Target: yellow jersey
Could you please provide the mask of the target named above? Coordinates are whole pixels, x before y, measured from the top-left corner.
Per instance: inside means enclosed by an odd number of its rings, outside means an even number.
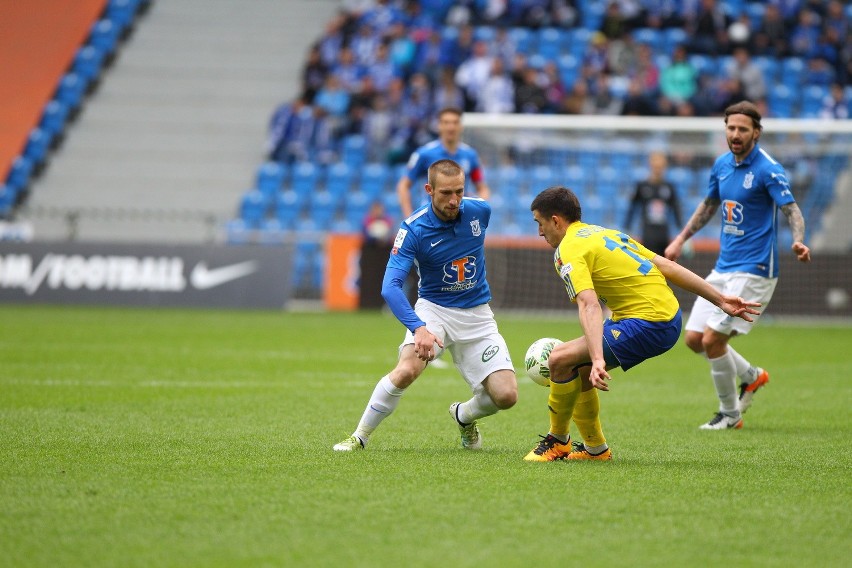
[[[576,302],[578,292],[593,288],[601,301],[613,312],[612,321],[628,318],[637,318],[649,321],[669,321],[674,317],[679,307],[677,300],[661,272],[651,261],[656,254],[625,234],[618,231],[576,221],[570,225],[554,256],[555,267],[566,288],[572,302]]]

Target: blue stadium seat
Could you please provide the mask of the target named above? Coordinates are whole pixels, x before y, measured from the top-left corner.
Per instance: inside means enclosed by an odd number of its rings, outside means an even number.
[[[494,41],[496,33],[494,27],[486,25],[482,25],[474,27],[473,36],[474,40],[478,41],[482,41],[486,42],[490,44]]]
[[[488,176],[487,180],[491,188],[505,197],[527,190],[523,187],[525,180],[520,168],[514,165],[508,164],[502,164],[488,171]]]
[[[350,223],[359,229],[362,225],[363,221],[366,216],[373,199],[366,193],[360,190],[352,191],[347,194],[345,204],[343,210],[345,216]]]
[[[793,116],[794,110],[794,96],[793,91],[787,84],[778,84],[773,88],[769,89],[767,99],[768,106],[772,114],[780,118],[789,118]]]
[[[326,181],[326,189],[337,199],[343,199],[348,192],[352,189],[353,183],[353,170],[350,166],[343,162],[338,162],[329,168]]]
[[[563,35],[559,29],[550,27],[539,28],[537,35],[538,44],[537,53],[549,61],[554,61],[562,54],[563,46]]]
[[[533,53],[535,49],[535,39],[530,29],[521,27],[514,27],[509,29],[508,34],[510,41],[514,43],[518,53],[527,54]]]
[[[604,203],[610,204],[615,203],[620,192],[620,184],[629,184],[628,180],[622,178],[618,170],[610,166],[605,166],[597,169],[595,177],[595,186],[597,195],[602,199]]]
[[[605,209],[604,202],[598,195],[592,194],[580,195],[582,211],[582,221],[589,224],[598,225],[604,224],[604,211]]]
[[[63,103],[55,99],[48,102],[45,106],[41,119],[39,123],[39,127],[50,135],[52,140],[64,132],[68,116],[68,107]]]
[[[103,52],[97,47],[93,45],[86,45],[77,50],[73,61],[71,70],[85,80],[87,84],[91,84],[97,80],[100,74],[104,58]]]
[[[594,32],[591,28],[584,27],[582,28],[573,28],[567,32],[567,42],[570,53],[577,57],[582,59]]]
[[[277,245],[282,243],[287,235],[287,228],[281,221],[276,218],[270,218],[262,221],[260,227],[257,237],[257,241],[259,244],[270,245]]]
[[[108,19],[102,19],[94,23],[90,32],[89,43],[100,50],[105,57],[108,57],[114,53],[119,39],[120,31],[118,26]]]
[[[558,68],[561,80],[567,89],[570,89],[578,79],[580,72],[580,61],[577,56],[570,53],[560,56],[557,60],[557,68]]]
[[[361,135],[349,135],[344,138],[341,147],[341,157],[343,162],[354,168],[360,168],[366,161],[366,139]]]
[[[51,142],[51,135],[47,132],[37,127],[31,130],[28,136],[24,151],[24,156],[31,161],[34,167],[41,165],[45,160],[49,151]]]
[[[106,8],[105,17],[114,23],[119,30],[119,35],[126,30],[132,25],[139,4],[139,0],[109,0]]]
[[[293,272],[293,284],[296,289],[317,289],[321,287],[322,283],[322,251],[320,243],[313,241],[300,241],[296,247]]]
[[[578,165],[573,165],[564,168],[561,174],[563,185],[576,192],[582,191],[584,186],[586,185],[587,177],[586,173],[583,167]]]
[[[636,43],[646,44],[651,47],[652,51],[657,52],[663,52],[666,44],[666,39],[663,31],[652,28],[640,28],[633,31],[632,35]]]
[[[256,175],[256,188],[262,192],[269,199],[275,196],[282,189],[287,171],[286,166],[280,163],[272,161],[267,161],[259,166]]]
[[[783,59],[781,65],[781,74],[780,78],[782,83],[790,89],[796,89],[801,85],[802,79],[805,69],[805,63],[803,59],[798,57],[789,57]]]
[[[19,155],[13,160],[5,181],[5,185],[16,191],[20,190],[28,186],[33,169],[33,164],[29,158]]]
[[[237,218],[227,222],[225,227],[227,243],[240,245],[250,243],[253,235],[253,231],[244,220]]]
[[[300,162],[293,168],[292,175],[292,189],[303,198],[308,198],[311,193],[318,189],[320,178],[320,171],[319,167],[310,162]]]
[[[663,53],[672,53],[675,47],[685,44],[687,40],[687,35],[684,29],[675,27],[670,28],[666,28],[664,32]]]
[[[335,215],[339,202],[331,193],[325,190],[321,190],[312,192],[309,207],[309,211],[311,216],[317,223],[321,229],[326,229],[330,224]]]
[[[382,163],[370,163],[363,167],[361,173],[360,186],[362,191],[373,199],[385,193],[388,188],[391,174],[390,168],[386,165]],[[414,192],[419,188],[412,188]]]
[[[329,229],[334,233],[355,233],[360,231],[360,226],[353,223],[346,217],[336,217],[332,222]]]
[[[544,165],[538,165],[532,167],[529,173],[529,193],[536,195],[541,191],[547,188],[561,183],[561,176],[557,173],[561,170]]]
[[[300,216],[304,206],[304,202],[296,192],[292,190],[285,190],[278,195],[275,202],[275,216],[284,227],[289,229],[293,227],[296,221]]]
[[[258,189],[251,189],[244,194],[241,205],[240,214],[240,218],[244,220],[249,227],[254,228],[259,227],[261,222],[265,217],[268,206],[268,202],[265,196]]]
[[[696,176],[692,169],[685,167],[680,167],[676,166],[669,169],[666,178],[675,188],[678,193],[679,197],[683,197],[687,194],[693,193],[696,182]]]
[[[71,114],[80,107],[86,88],[86,81],[81,77],[75,73],[66,73],[61,79],[58,86],[55,98],[67,106]]]
[[[752,62],[762,71],[764,79],[767,85],[773,85],[778,81],[780,65],[777,58],[766,56],[756,56],[752,58]]]
[[[580,11],[582,14],[582,24],[585,29],[594,30],[599,30],[602,25],[607,3],[598,1],[591,1],[587,0],[580,2]]]
[[[756,32],[760,30],[766,9],[764,4],[759,2],[750,2],[745,6],[745,10],[749,17],[750,21],[751,31]]]
[[[719,67],[716,60],[713,57],[701,54],[689,54],[688,59],[689,63],[694,67],[699,75],[706,74],[715,76],[719,71]]]
[[[387,192],[383,195],[379,197],[383,203],[386,214],[396,221],[402,220],[402,212],[396,192]]]
[[[823,101],[829,92],[829,88],[819,85],[807,85],[801,93],[802,96],[800,112],[804,118],[813,118],[818,117],[822,108]]]

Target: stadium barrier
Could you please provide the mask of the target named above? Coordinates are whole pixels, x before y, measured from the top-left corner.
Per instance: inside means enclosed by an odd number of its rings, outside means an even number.
[[[11,303],[99,304],[112,305],[231,308],[284,308],[292,295],[291,275],[294,257],[294,247],[291,243],[275,247],[245,246],[228,247],[199,245],[174,246],[145,244],[45,243],[0,243],[0,302]]]

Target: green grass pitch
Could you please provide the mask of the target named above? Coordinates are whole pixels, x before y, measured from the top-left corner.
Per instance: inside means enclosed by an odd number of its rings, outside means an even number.
[[[546,390],[523,377],[518,406],[481,422],[485,448],[476,454],[462,450],[446,409],[451,402],[469,398],[467,387],[453,370],[428,369],[373,437],[367,452],[337,455],[330,447],[352,431],[377,380],[393,366],[403,329],[391,316],[380,314],[331,314],[8,306],[0,308],[0,566],[248,566],[847,566],[852,553],[850,534],[852,452],[850,327],[762,323],[753,335],[735,340],[740,352],[771,371],[771,383],[758,394],[741,431],[704,432],[697,429],[717,408],[707,364],[682,345],[626,373],[614,370],[610,393],[601,393],[603,426],[615,456],[613,463],[525,463],[521,458],[547,429]],[[517,367],[529,343],[540,337],[572,338],[580,333],[577,321],[497,314]]]

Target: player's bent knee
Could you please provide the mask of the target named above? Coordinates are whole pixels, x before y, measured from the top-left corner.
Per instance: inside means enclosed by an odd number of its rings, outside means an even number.
[[[702,334],[698,334],[693,332],[688,332],[685,336],[684,341],[688,348],[695,352],[700,354],[704,351],[703,342],[703,338]]]
[[[510,390],[506,390],[496,393],[491,394],[492,401],[500,410],[504,410],[510,408],[516,404],[517,400],[517,391],[515,388]]]

